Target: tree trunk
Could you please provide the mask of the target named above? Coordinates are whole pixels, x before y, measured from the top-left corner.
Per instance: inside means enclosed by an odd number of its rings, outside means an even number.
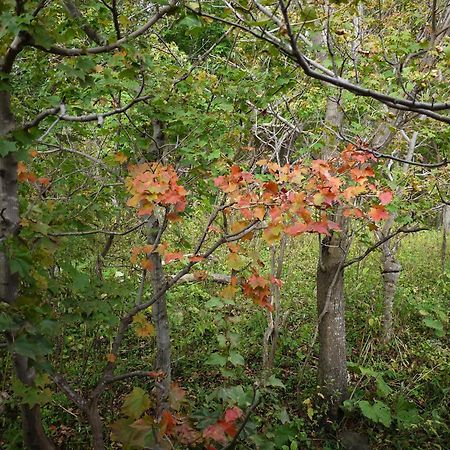
[[[318,382],[321,392],[331,407],[330,411],[333,415],[337,415],[337,408],[347,397],[346,335],[345,320],[344,275],[343,265],[346,254],[342,249],[342,243],[347,249],[346,235],[339,237],[335,234],[330,237],[326,237],[321,241],[320,258],[317,271],[317,298],[319,343]]]
[[[383,322],[383,342],[387,343],[391,340],[393,333],[393,315],[392,317],[394,299],[397,288],[397,284],[401,270],[401,266],[396,257],[396,251],[391,251],[387,242],[382,247],[382,263],[383,269],[382,273],[384,284],[384,299]]]
[[[103,427],[97,403],[97,400],[94,400],[89,406],[87,410],[87,417],[90,427],[92,434],[93,450],[105,450],[105,447],[103,435]]]
[[[444,203],[442,213],[442,239],[441,258],[442,272],[445,272],[446,267],[447,253],[448,253],[447,246],[447,237],[450,227],[450,206]]]
[[[164,373],[164,378],[157,386],[157,410],[158,416],[166,409],[168,409],[168,402],[171,380],[171,355],[169,322],[167,310],[166,295],[164,294],[152,305],[152,315],[155,326],[156,334],[156,356],[154,366],[155,371],[160,371]],[[152,252],[149,257],[151,264],[152,262],[151,277],[152,290],[154,294],[164,289],[165,279],[161,256],[156,252]],[[149,221],[149,229],[148,242],[154,245],[159,228],[159,222],[155,214]]]
[[[344,274],[343,266],[350,243],[346,231],[346,220],[340,213],[339,209],[335,211],[336,220],[342,231],[338,234],[334,233],[330,236],[322,239],[320,247],[319,261],[316,275],[319,348],[318,375],[318,383],[320,390],[329,406],[329,413],[333,416],[337,415],[339,406],[347,396],[346,332],[345,323]],[[325,121],[331,128],[337,130],[342,126],[343,114],[339,104],[336,100],[328,98]],[[326,138],[326,145],[322,153],[322,159],[328,159],[334,155],[339,142],[335,135],[329,134]]]
[[[20,220],[19,213],[17,174],[17,160],[12,152],[0,159],[0,300],[9,304],[13,305],[17,299],[19,288],[19,278],[17,273],[11,273],[9,260],[6,249],[2,247],[7,239],[18,233]],[[32,450],[39,449],[44,450],[55,448],[44,432],[42,424],[39,404],[31,408],[25,404],[21,404],[23,436],[25,447]],[[0,139],[6,137],[15,126],[15,122],[10,107],[10,97],[8,91],[0,91]],[[35,370],[29,366],[29,359],[23,356],[15,354],[13,355],[16,374],[19,380],[27,386],[31,386],[35,378]],[[11,343],[15,336],[10,336]]]

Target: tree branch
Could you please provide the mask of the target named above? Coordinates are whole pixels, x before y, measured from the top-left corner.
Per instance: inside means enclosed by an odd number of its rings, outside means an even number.
[[[178,4],[178,0],[173,0],[167,5],[160,7],[150,20],[149,20],[142,26],[133,32],[113,43],[101,46],[88,48],[84,49],[80,48],[67,48],[59,46],[51,46],[50,48],[46,48],[34,43],[30,43],[31,46],[47,53],[71,57],[104,53],[119,48],[131,39],[135,38],[142,35],[146,32],[159,20],[164,16],[175,9]]]
[[[412,233],[429,230],[427,229],[429,228],[421,227],[411,229],[401,228],[379,240],[379,241],[372,246],[367,249],[363,254],[357,257],[352,259],[344,264],[343,267],[344,268],[359,262],[365,258],[374,251],[386,242],[397,235],[401,233]]]

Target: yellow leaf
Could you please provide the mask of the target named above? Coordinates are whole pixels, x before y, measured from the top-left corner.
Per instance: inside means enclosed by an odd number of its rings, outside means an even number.
[[[245,265],[246,263],[242,259],[237,253],[231,253],[228,255],[227,262],[227,266],[231,269],[238,270],[242,269]]]
[[[125,154],[121,152],[117,152],[114,157],[115,161],[116,161],[120,164],[121,164],[125,163],[128,159],[128,158]]]
[[[139,337],[148,337],[154,335],[154,326],[150,323],[148,322],[137,328],[136,329],[136,335]]]

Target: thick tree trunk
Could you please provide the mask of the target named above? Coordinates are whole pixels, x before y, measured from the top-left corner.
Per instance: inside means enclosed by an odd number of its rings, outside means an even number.
[[[17,176],[17,161],[13,153],[0,158],[0,300],[11,305],[16,301],[19,290],[19,278],[17,273],[11,273],[9,261],[6,249],[2,246],[8,238],[18,233],[19,229],[19,210]],[[30,408],[27,404],[21,405],[24,446],[29,449],[39,449],[44,450],[55,448],[45,434],[42,424],[39,404]],[[0,139],[6,137],[15,125],[14,117],[11,112],[9,92],[0,91]],[[34,383],[35,371],[30,367],[28,358],[15,354],[14,363],[16,374],[20,381],[29,387]],[[11,335],[10,340],[15,338]]]
[[[344,273],[343,266],[350,243],[346,231],[346,220],[337,209],[334,220],[340,225],[342,232],[323,238],[321,242],[319,260],[316,279],[317,289],[318,330],[319,342],[318,385],[328,404],[330,416],[336,416],[340,405],[347,396],[347,371],[345,313],[344,282]],[[325,121],[331,128],[337,130],[342,126],[343,114],[339,104],[334,99],[328,98]],[[321,155],[323,159],[328,159],[336,154],[336,148],[339,142],[335,135],[329,134],[326,140],[326,145]]]
[[[324,238],[321,243],[320,256],[317,272],[317,298],[319,343],[318,382],[321,392],[331,407],[330,411],[334,416],[337,412],[337,408],[347,396],[347,385],[346,344],[345,311],[344,284],[344,271],[342,267],[347,253],[342,250],[343,241],[347,237],[334,235]],[[345,249],[349,243],[344,242]]]

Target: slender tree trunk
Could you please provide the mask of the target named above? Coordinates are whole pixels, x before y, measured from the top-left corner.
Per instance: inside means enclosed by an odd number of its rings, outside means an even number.
[[[164,372],[164,378],[157,388],[158,392],[158,405],[159,413],[168,408],[168,399],[171,381],[171,357],[170,334],[169,322],[167,308],[166,295],[164,295],[152,306],[152,314],[155,325],[156,331],[157,352],[155,362],[155,370]],[[159,254],[153,253],[151,256],[151,260],[154,265],[152,272],[152,281],[153,293],[162,290],[165,282],[161,258]]]
[[[447,253],[448,253],[447,246],[447,236],[450,229],[450,206],[444,203],[442,213],[442,237],[441,258],[442,272],[445,272],[446,267]]]
[[[105,450],[105,446],[103,434],[103,423],[99,411],[98,407],[97,400],[94,400],[89,406],[87,410],[87,418],[92,434],[93,450]]]
[[[21,406],[24,446],[31,450],[53,450],[55,447],[46,435],[42,425],[40,408],[37,404],[30,408],[27,404],[22,404]],[[29,362],[28,358],[18,355],[14,355],[14,364],[17,376],[22,383],[27,386],[31,386],[34,383],[35,373],[34,369],[29,367]]]
[[[0,159],[0,300],[9,304],[13,305],[17,299],[19,288],[19,278],[17,273],[11,273],[9,260],[5,246],[6,240],[19,232],[19,210],[17,176],[17,161],[14,154],[10,153]],[[41,449],[41,450],[54,449],[53,445],[44,432],[42,424],[39,404],[31,408],[24,403],[21,407],[24,444],[26,448],[34,450]],[[4,138],[16,126],[10,107],[10,97],[8,91],[0,91],[0,139]],[[29,387],[34,383],[35,375],[34,369],[30,367],[28,358],[17,354],[13,355],[16,374],[20,381]],[[14,336],[10,336],[10,341],[14,341]]]
[[[169,396],[171,381],[171,355],[170,328],[167,307],[166,296],[164,293],[152,307],[152,315],[155,326],[156,334],[156,356],[154,364],[154,370],[164,372],[164,379],[156,386],[157,402],[157,415],[160,416],[163,411],[169,407]],[[164,163],[166,158],[165,151],[167,147],[163,129],[163,125],[158,119],[152,120],[153,132],[153,137],[152,144],[149,149],[147,157],[147,161],[161,161]],[[162,290],[166,282],[160,253],[154,252],[149,257],[152,267],[150,271],[152,288],[154,293]],[[147,228],[148,232],[148,243],[153,245],[157,237],[160,226],[162,226],[162,219],[156,211],[149,219]]]
[[[397,288],[397,285],[401,269],[400,263],[396,260],[394,256],[389,255],[387,252],[383,252],[383,270],[382,274],[384,283],[384,297],[383,320],[383,341],[386,343],[391,340],[393,333],[393,311],[394,299]]]

